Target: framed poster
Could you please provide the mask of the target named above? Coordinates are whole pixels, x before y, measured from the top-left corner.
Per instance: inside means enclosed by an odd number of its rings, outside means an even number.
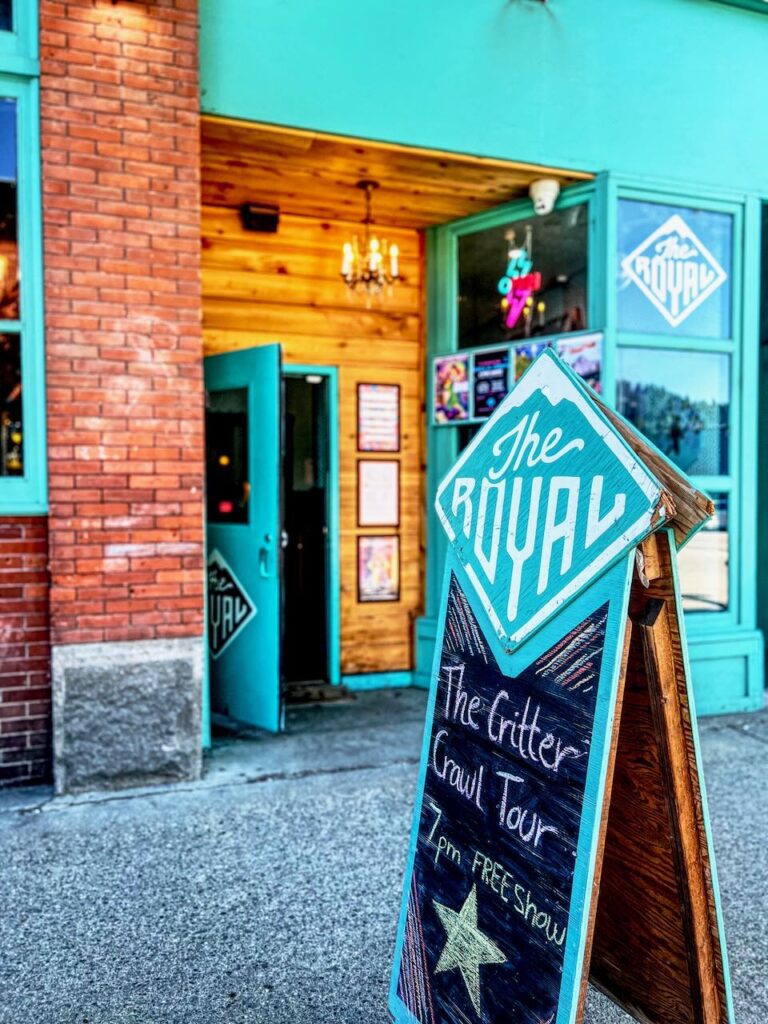
[[[434,422],[438,424],[461,422],[469,419],[469,353],[456,353],[448,356],[438,357],[433,360],[433,382]]]
[[[363,527],[399,526],[400,482],[400,463],[396,460],[362,460],[358,461],[358,526]]]
[[[599,394],[602,394],[602,348],[603,336],[600,331],[587,334],[580,334],[573,337],[564,336],[558,339],[556,346],[556,352],[565,363]]]
[[[472,371],[472,419],[487,419],[510,390],[510,351],[508,347],[473,352]]]
[[[357,450],[361,452],[400,452],[400,385],[394,384],[357,383]]]
[[[515,381],[519,379],[533,361],[547,348],[551,347],[551,343],[547,341],[530,341],[516,344],[514,348],[514,377]]]
[[[400,547],[400,538],[396,535],[383,536],[364,535],[357,538],[358,603],[398,601],[400,597],[399,551]]]

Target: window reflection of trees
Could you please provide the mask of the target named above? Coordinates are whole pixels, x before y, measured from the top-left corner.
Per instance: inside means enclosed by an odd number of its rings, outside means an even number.
[[[716,475],[727,473],[728,406],[714,400],[696,401],[658,385],[618,381],[619,411],[685,472]]]

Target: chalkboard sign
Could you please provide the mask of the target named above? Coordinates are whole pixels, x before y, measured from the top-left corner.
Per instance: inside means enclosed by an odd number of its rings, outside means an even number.
[[[732,1010],[717,891],[712,882],[712,853],[697,750],[694,713],[680,627],[680,600],[675,567],[676,550],[711,511],[711,503],[612,411],[603,406],[553,353],[547,351],[534,363],[464,453],[438,489],[437,509],[449,540],[418,792],[390,993],[390,1009],[398,1024],[576,1024],[581,1020],[588,974],[637,1020],[681,1024],[731,1024]],[[599,881],[611,898],[595,899]],[[629,701],[622,726],[623,693]]]
[[[435,1024],[446,1021],[527,1022],[556,1021],[566,955],[582,942],[579,914],[571,911],[584,905],[593,835],[582,827],[585,810],[593,814],[593,795],[603,774],[607,749],[603,739],[616,674],[611,671],[625,616],[629,567],[624,563],[596,583],[532,643],[530,660],[506,653],[498,660],[473,609],[478,599],[460,582],[461,568],[455,564],[450,573],[425,749],[419,815],[394,995],[410,1017],[396,1013],[399,1019]]]
[[[606,636],[608,604],[602,604],[516,676],[505,676],[487,645],[465,594],[452,574],[445,622],[412,886],[398,988],[399,996],[417,1019],[429,1021],[429,1002],[444,1009],[449,1020],[452,1007],[471,1008],[487,1022],[553,1020],[558,1005],[571,897],[598,688]],[[424,971],[424,963],[437,963],[435,972]]]

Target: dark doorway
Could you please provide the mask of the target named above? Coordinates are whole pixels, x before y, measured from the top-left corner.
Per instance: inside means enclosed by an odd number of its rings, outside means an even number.
[[[327,379],[319,375],[285,376],[284,407],[285,411],[284,486],[284,618],[283,669],[286,702],[306,691],[306,683],[328,683],[328,530],[329,444]]]

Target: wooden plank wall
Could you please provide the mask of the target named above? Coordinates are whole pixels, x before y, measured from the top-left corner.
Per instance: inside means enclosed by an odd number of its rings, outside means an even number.
[[[203,303],[205,355],[280,341],[286,363],[333,365],[339,368],[340,440],[341,661],[343,674],[407,670],[413,667],[412,644],[413,618],[422,611],[423,549],[422,524],[423,492],[423,254],[421,236],[416,230],[379,229],[382,236],[399,245],[402,280],[391,294],[367,308],[363,295],[352,295],[339,276],[342,245],[360,225],[283,215],[276,235],[244,232],[236,210],[217,206],[203,206]],[[397,533],[393,530],[357,530],[356,386],[359,381],[401,384],[401,454],[364,457],[401,459],[401,600],[396,603],[357,604],[356,538],[359,533]]]

